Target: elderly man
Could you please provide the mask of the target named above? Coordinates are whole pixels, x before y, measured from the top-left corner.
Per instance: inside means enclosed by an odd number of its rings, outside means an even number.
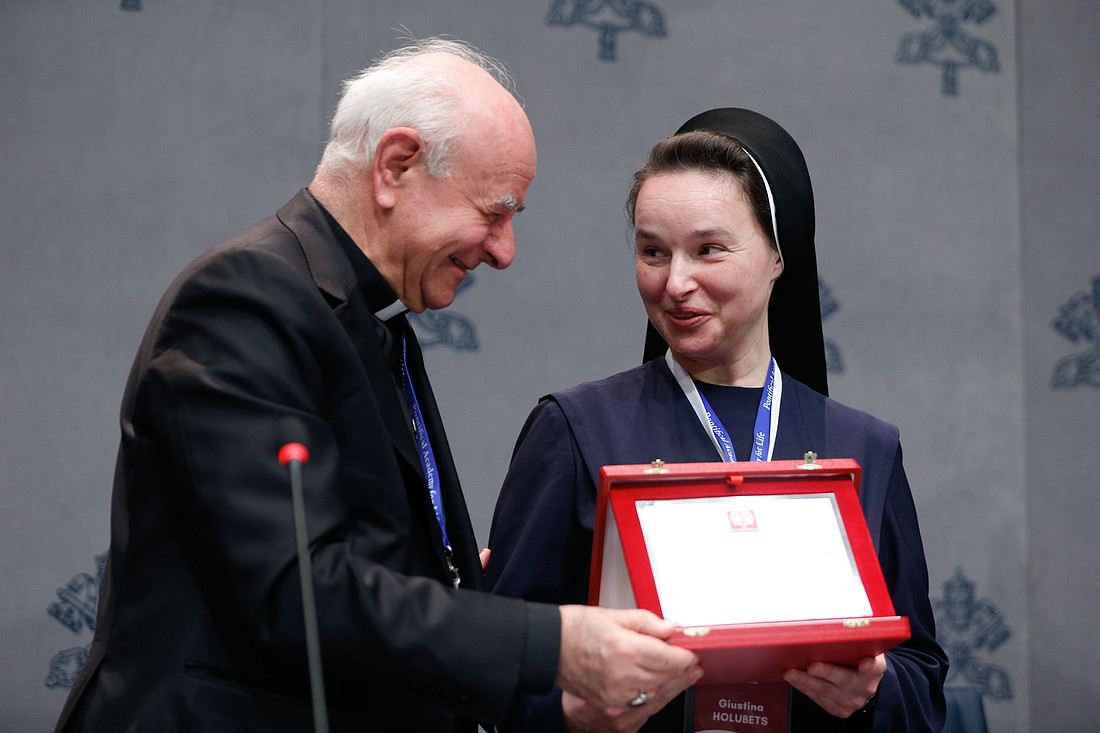
[[[532,129],[496,63],[460,42],[429,40],[395,51],[347,83],[316,178],[273,217],[208,252],[187,268],[164,295],[134,362],[122,409],[122,436],[112,506],[112,540],[96,631],[88,662],[63,711],[58,731],[302,731],[311,727],[310,689],[291,500],[285,469],[276,461],[280,422],[291,417],[303,424],[312,456],[304,469],[305,508],[329,717],[333,730],[447,732],[499,721],[517,696],[557,686],[601,707],[667,700],[701,676],[695,655],[665,643],[672,625],[644,612],[537,604],[486,595],[473,532],[419,349],[402,313],[448,306],[468,272],[483,262],[504,269],[514,258],[513,218],[521,209],[536,166]]]

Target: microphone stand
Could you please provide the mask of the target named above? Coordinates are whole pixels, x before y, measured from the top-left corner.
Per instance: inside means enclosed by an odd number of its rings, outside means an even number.
[[[301,592],[305,624],[306,644],[315,733],[328,733],[329,729],[320,654],[319,633],[312,579],[312,568],[309,550],[302,482],[302,464],[309,460],[308,448],[301,442],[291,440],[285,443],[279,451],[279,461],[289,469]],[[284,428],[293,435],[305,435],[305,428],[299,419],[287,418]]]

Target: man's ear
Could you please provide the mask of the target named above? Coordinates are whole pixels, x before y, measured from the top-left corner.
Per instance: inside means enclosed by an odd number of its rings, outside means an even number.
[[[411,128],[400,127],[387,130],[380,139],[371,163],[370,170],[373,192],[378,205],[385,209],[392,208],[396,202],[397,191],[405,184],[406,176],[409,171],[422,163],[424,155],[424,143],[418,132]]]

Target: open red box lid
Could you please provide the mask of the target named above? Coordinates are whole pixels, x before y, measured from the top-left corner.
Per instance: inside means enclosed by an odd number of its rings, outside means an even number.
[[[800,461],[620,465],[602,467],[596,510],[589,604],[609,607],[646,609],[678,623],[672,642],[697,652],[706,673],[700,685],[778,680],[787,668],[803,668],[813,660],[849,664],[890,649],[910,637],[908,618],[896,616],[857,497],[862,468],[852,459],[811,460]]]

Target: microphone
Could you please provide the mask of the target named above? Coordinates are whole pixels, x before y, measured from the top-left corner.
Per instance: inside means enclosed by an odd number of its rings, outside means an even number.
[[[302,466],[309,458],[309,452],[306,446],[307,434],[306,426],[300,418],[287,416],[281,419],[276,427],[281,445],[278,454],[279,463],[288,467],[290,479],[301,592],[305,624],[307,655],[315,733],[329,733],[327,710],[321,663],[318,625],[312,580],[312,569],[309,551],[301,472]]]
[[[283,465],[287,465],[294,461],[301,463],[308,463],[309,455],[308,449],[305,444],[306,438],[306,428],[301,419],[293,417],[285,417],[279,420],[277,433],[281,446],[278,453],[279,462]]]

